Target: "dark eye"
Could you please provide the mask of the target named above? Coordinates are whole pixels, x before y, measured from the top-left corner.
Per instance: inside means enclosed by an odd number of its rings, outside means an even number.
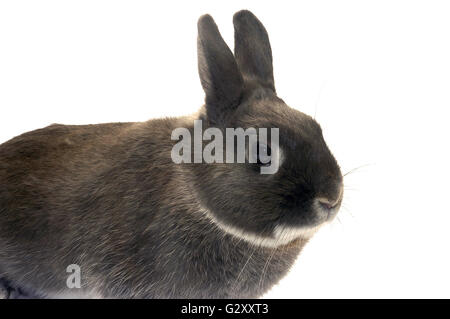
[[[271,149],[267,144],[259,143],[257,145],[257,163],[260,165],[265,166],[270,165],[271,161]]]

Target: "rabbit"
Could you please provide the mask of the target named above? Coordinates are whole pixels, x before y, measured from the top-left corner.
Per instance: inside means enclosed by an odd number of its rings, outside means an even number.
[[[271,47],[266,29],[250,11],[242,10],[234,14],[235,42],[234,55],[223,39],[211,15],[202,15],[198,21],[198,66],[201,85],[205,93],[205,103],[196,114],[184,117],[153,119],[145,122],[86,125],[65,125],[55,124],[20,135],[0,145],[0,284],[3,298],[259,298],[287,274],[304,246],[321,226],[332,221],[339,210],[343,197],[343,179],[339,165],[324,141],[321,128],[313,118],[288,106],[277,96],[274,83]],[[173,163],[171,152],[176,142],[170,137],[175,128],[185,128],[193,132],[194,120],[201,121],[204,128],[278,128],[280,157],[278,171],[273,174],[261,174],[258,168],[265,163]],[[79,266],[80,286],[74,287],[69,285],[69,265]]]

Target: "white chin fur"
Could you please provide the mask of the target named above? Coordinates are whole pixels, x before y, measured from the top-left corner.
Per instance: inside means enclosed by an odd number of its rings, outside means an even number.
[[[274,248],[285,245],[299,238],[308,239],[314,235],[321,226],[307,227],[276,226],[272,237],[266,237],[246,231],[240,228],[226,224],[216,219],[209,211],[205,209],[205,214],[211,222],[224,232],[237,238],[248,242],[254,245],[259,246]]]

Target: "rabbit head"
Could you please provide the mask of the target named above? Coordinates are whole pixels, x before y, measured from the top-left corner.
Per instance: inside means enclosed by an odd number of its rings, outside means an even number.
[[[234,55],[230,50],[222,38],[214,21],[209,15],[202,16],[198,23],[198,58],[201,83],[206,95],[202,119],[208,127],[229,128],[279,128],[278,155],[278,168],[274,174],[260,174],[260,166],[265,164],[258,160],[256,163],[212,164],[192,165],[195,188],[202,206],[210,218],[228,232],[237,236],[262,245],[277,246],[301,237],[309,237],[320,225],[331,220],[337,213],[343,196],[342,175],[337,162],[325,143],[320,126],[313,118],[288,106],[277,96],[274,83],[271,48],[266,30],[259,20],[249,11],[244,10],[234,14],[235,42],[235,50]],[[272,145],[266,144],[270,152]]]

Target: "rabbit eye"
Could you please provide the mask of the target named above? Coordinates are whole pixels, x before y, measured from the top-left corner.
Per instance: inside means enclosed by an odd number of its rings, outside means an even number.
[[[270,165],[271,161],[271,148],[266,144],[257,142],[256,145],[253,145],[252,150],[251,158],[252,158],[251,162],[262,166],[266,166]]]

